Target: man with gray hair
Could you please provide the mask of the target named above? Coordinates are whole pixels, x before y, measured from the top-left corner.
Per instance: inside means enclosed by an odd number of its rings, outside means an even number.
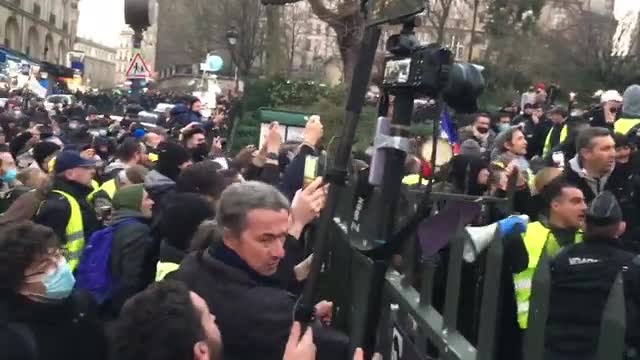
[[[187,284],[190,289],[205,299],[211,310],[216,315],[225,346],[224,352],[225,358],[240,359],[282,359],[297,304],[296,296],[286,291],[275,277],[288,250],[298,241],[291,236],[300,221],[311,222],[309,218],[301,220],[296,214],[297,210],[291,210],[288,199],[275,188],[265,183],[250,181],[231,185],[223,192],[218,204],[217,221],[222,228],[223,241],[203,251],[189,255],[171,277]],[[348,352],[348,338],[324,326],[331,324],[332,303],[323,301],[315,306],[314,341],[318,349],[318,359],[346,359]],[[320,178],[295,196],[316,196],[317,190],[323,191]],[[313,204],[324,199],[307,201]]]

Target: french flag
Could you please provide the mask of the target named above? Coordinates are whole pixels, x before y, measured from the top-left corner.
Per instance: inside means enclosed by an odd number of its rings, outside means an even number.
[[[460,153],[459,145],[457,141],[457,135],[455,127],[450,117],[447,106],[445,104],[441,117],[440,125],[441,127],[441,135],[448,140],[448,143],[453,147],[453,151],[456,155]]]

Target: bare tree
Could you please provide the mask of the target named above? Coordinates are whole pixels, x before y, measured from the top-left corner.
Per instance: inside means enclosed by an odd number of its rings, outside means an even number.
[[[287,46],[287,63],[288,65],[287,72],[290,76],[293,70],[296,53],[296,49],[299,45],[299,43],[304,33],[304,23],[308,20],[303,17],[303,12],[299,4],[291,4],[285,8],[285,34]]]
[[[265,8],[258,1],[252,0],[191,0],[189,8],[191,16],[190,21],[193,27],[193,35],[185,39],[185,46],[188,52],[198,54],[199,58],[203,58],[211,50],[230,50],[226,38],[226,34],[233,26],[238,34],[237,44],[231,56],[238,67],[238,72],[243,76],[248,74],[263,51],[264,47],[265,28],[263,22],[265,14]]]
[[[435,32],[436,42],[442,44],[444,41],[444,37],[448,24],[450,27],[449,20],[454,11],[460,12],[467,4],[467,0],[433,0],[430,14],[427,18],[430,25],[434,28]]]
[[[262,0],[263,4],[280,5],[284,5],[303,1],[307,1],[311,7],[314,14],[321,20],[325,22],[335,31],[339,50],[343,64],[344,74],[344,82],[348,84],[350,83],[357,60],[360,42],[363,36],[365,23],[361,8],[360,0]]]

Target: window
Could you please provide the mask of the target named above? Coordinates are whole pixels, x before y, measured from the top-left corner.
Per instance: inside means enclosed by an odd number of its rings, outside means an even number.
[[[41,6],[39,4],[35,3],[34,2],[33,9],[33,13],[36,17],[40,17],[41,13]]]
[[[311,49],[311,41],[310,39],[306,39],[305,41],[304,50],[306,51],[310,51]]]
[[[50,13],[49,18],[49,23],[54,26],[56,25],[56,15],[52,13]]]

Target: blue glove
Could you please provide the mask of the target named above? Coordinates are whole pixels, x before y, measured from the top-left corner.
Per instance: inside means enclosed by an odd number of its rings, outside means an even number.
[[[511,234],[512,232],[523,233],[525,232],[530,218],[526,215],[518,215],[516,216],[511,216],[497,222],[500,233],[504,236]]]

